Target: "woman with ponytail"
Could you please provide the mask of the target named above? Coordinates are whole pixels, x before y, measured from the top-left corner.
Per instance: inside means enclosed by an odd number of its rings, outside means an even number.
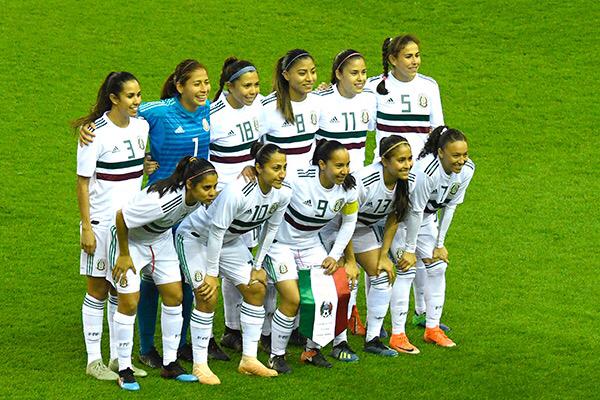
[[[209,205],[216,198],[217,174],[212,164],[206,160],[190,156],[186,156],[179,161],[173,174],[163,180],[159,180],[137,194],[116,215],[116,230],[119,248],[119,255],[109,277],[118,294],[118,309],[114,316],[115,334],[118,346],[119,382],[122,388],[128,390],[140,390],[131,370],[131,355],[133,343],[133,329],[139,297],[141,274],[147,276],[155,282],[162,299],[161,323],[163,350],[161,377],[190,382],[198,380],[195,376],[187,374],[177,361],[177,353],[183,320],[181,303],[183,297],[179,264],[171,230],[186,216],[202,205]],[[209,294],[215,291],[217,287],[208,289]]]
[[[193,312],[191,325],[194,362],[193,373],[204,384],[219,384],[220,380],[210,369],[207,362],[207,346],[211,331],[218,294],[212,290],[208,293],[206,286],[214,287],[218,285],[217,276],[229,280],[243,297],[240,320],[244,353],[237,370],[243,374],[267,377],[277,376],[277,372],[264,366],[257,358],[257,348],[265,315],[263,304],[267,285],[265,272],[262,268],[262,262],[274,238],[291,197],[291,189],[284,181],[286,174],[286,156],[275,144],[254,143],[251,150],[257,174],[256,181],[246,182],[242,176],[225,186],[214,203],[207,209],[199,209],[184,220],[177,230],[176,243],[181,264],[189,284],[193,286],[196,294],[196,308]],[[255,258],[241,239],[244,234],[264,224],[263,234],[260,241],[261,245]]]
[[[425,341],[444,347],[452,347],[456,344],[449,338],[439,326],[445,297],[445,274],[449,261],[448,252],[443,244],[452,220],[456,207],[463,202],[465,194],[474,173],[475,165],[469,158],[467,138],[461,131],[445,126],[439,126],[431,133],[409,176],[410,190],[410,205],[405,221],[405,231],[398,230],[393,246],[396,250],[398,268],[404,271],[411,267],[420,259],[425,266],[425,296],[426,316]],[[407,304],[402,308],[408,309]],[[392,310],[394,302],[392,298]]]
[[[116,309],[116,293],[106,280],[106,274],[110,264],[114,263],[114,247],[116,243],[114,220],[115,212],[140,190],[143,174],[143,162],[148,133],[148,123],[136,117],[137,109],[141,102],[141,92],[138,80],[130,72],[111,72],[105,79],[98,92],[96,103],[88,115],[73,121],[72,126],[76,129],[83,124],[94,122],[100,138],[89,146],[78,147],[77,160],[77,191],[81,222],[81,237],[80,274],[87,277],[87,289],[82,308],[83,330],[88,357],[86,373],[100,380],[116,380],[119,376],[102,362],[101,345],[104,303],[109,295],[107,315],[110,337],[110,358],[109,367],[116,367],[116,348],[112,317]],[[145,371],[133,368],[137,376],[146,376]]]
[[[317,76],[313,57],[306,50],[296,49],[287,52],[285,56],[278,59],[274,73],[273,84],[274,92],[264,98],[261,102],[265,108],[264,121],[265,142],[277,144],[284,150],[287,156],[288,166],[290,170],[309,167],[313,149],[315,134],[317,130],[322,107],[320,97],[312,92]]]
[[[432,78],[418,73],[421,63],[420,42],[414,35],[406,34],[383,40],[382,52],[383,73],[368,80],[367,87],[377,94],[377,114],[376,145],[378,146],[382,138],[394,134],[401,134],[408,140],[415,155],[419,153],[432,129],[444,123],[438,83]]]

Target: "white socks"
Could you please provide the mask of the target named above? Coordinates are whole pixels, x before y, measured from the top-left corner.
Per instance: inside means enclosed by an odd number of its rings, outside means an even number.
[[[115,329],[114,325],[113,318],[118,306],[118,297],[109,293],[108,297],[107,308],[107,317],[109,330],[109,334],[110,342],[109,341],[110,349],[110,360],[116,359],[118,357],[117,352],[115,333],[114,331]]]
[[[177,360],[177,353],[183,321],[182,314],[182,306],[180,305],[171,307],[161,304],[161,325],[163,349],[163,363],[165,366]]]
[[[392,335],[400,334],[405,332],[405,327],[409,306],[411,286],[415,277],[415,271],[411,269],[407,272],[398,272],[392,290],[392,294],[390,303],[390,307],[392,324]]]
[[[268,283],[267,288],[264,304],[265,312],[265,316],[262,328],[262,335],[267,336],[271,335],[271,326],[273,315],[277,307],[277,291],[275,285]]]
[[[415,312],[417,315],[421,314],[426,311],[425,294],[425,287],[427,276],[424,263],[421,259],[418,259],[416,265],[416,274],[414,280],[413,287],[415,303]]]
[[[225,324],[229,329],[240,330],[240,306],[243,300],[243,298],[236,286],[229,280],[223,277],[222,282],[222,290],[224,309],[224,316]]]
[[[271,356],[280,355],[284,355],[291,333],[294,328],[294,322],[297,317],[288,317],[282,313],[278,308],[273,315],[272,325],[271,346]]]
[[[445,273],[447,266],[445,262],[440,260],[426,266],[427,277],[425,294],[427,307],[426,312],[426,328],[433,328],[439,325],[443,309],[445,297]]]
[[[370,286],[367,298],[367,330],[365,340],[367,342],[371,341],[374,337],[379,337],[382,325],[389,306],[392,290],[389,284],[387,273],[383,272],[376,276],[369,276]]]
[[[193,358],[194,363],[206,364],[208,355],[208,345],[212,332],[214,313],[207,313],[194,309],[191,316],[190,326],[192,342]]]
[[[256,306],[243,302],[240,311],[240,319],[242,331],[243,351],[243,355],[246,356],[256,358],[257,356],[257,349],[265,316],[265,310],[263,306]]]
[[[118,360],[119,366],[119,370],[123,370],[132,367],[131,358],[133,343],[135,316],[128,316],[116,311],[113,318],[114,327]]]
[[[104,301],[98,300],[86,293],[83,301],[82,312],[83,330],[87,353],[88,358],[87,363],[90,364],[91,362],[102,358],[101,353],[101,340],[103,327]]]
[[[343,342],[347,342],[347,329],[344,329],[339,335],[335,337],[333,341],[333,345],[334,347],[342,343]]]

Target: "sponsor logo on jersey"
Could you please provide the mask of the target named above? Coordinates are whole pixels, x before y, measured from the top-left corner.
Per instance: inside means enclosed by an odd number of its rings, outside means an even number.
[[[268,212],[269,214],[273,214],[278,208],[279,206],[279,202],[275,202],[277,203],[272,204]]]
[[[253,212],[251,211],[253,210],[249,209],[247,210],[242,214],[250,214]]]
[[[333,305],[331,302],[325,301],[321,304],[320,309],[320,315],[325,318],[331,317],[333,309]]]
[[[120,151],[121,150],[117,147],[119,146],[115,146],[112,151],[112,153],[116,153]]]
[[[366,124],[369,122],[369,114],[367,110],[362,110],[361,113],[361,121]]]
[[[339,121],[335,115],[330,121],[330,123],[338,123]]]
[[[146,149],[145,148],[145,145],[144,140],[140,137],[138,136],[137,140],[139,149],[142,150]]]
[[[207,119],[205,117],[202,121],[202,125],[204,130],[207,131],[211,130],[210,129],[210,125]]]
[[[334,204],[332,210],[337,213],[338,212],[340,211],[344,203],[344,200],[342,199],[338,199]]]
[[[373,205],[372,201],[370,201],[366,203],[365,206],[366,207],[372,207]]]
[[[97,270],[100,271],[104,271],[106,267],[106,261],[103,259],[99,259],[97,263]]]
[[[312,206],[312,202],[310,199],[305,201],[304,200],[303,204],[308,206]]]
[[[422,108],[426,108],[428,105],[428,100],[427,96],[423,94],[419,94],[419,104]]]
[[[289,127],[293,125],[293,124],[286,120],[282,125],[282,127]]]
[[[203,274],[199,271],[196,271],[194,276],[194,280],[197,282],[201,282],[203,278]]]
[[[393,99],[393,98],[390,97],[386,102],[388,104],[393,104],[395,103]]]
[[[316,126],[318,121],[316,112],[312,111],[311,114],[311,123]]]
[[[279,266],[279,270],[281,274],[284,274],[288,272],[288,269],[286,265],[284,264],[280,264]]]
[[[259,125],[259,120],[256,118],[254,118],[253,121],[254,128],[257,130],[259,130],[260,124]]]
[[[432,194],[437,194],[438,192],[437,188],[436,190],[435,188],[432,192]]]
[[[450,194],[453,195],[455,195],[457,192],[460,186],[460,183],[456,182],[454,182],[450,190]]]
[[[178,134],[182,134],[186,132],[185,131],[181,125],[179,126],[175,129],[174,133]]]
[[[236,133],[232,130],[230,130],[227,135],[228,137],[236,135],[234,134]]]

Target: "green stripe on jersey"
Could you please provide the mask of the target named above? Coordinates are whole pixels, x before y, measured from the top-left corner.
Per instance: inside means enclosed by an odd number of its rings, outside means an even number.
[[[334,139],[340,139],[361,138],[365,138],[367,135],[367,131],[360,131],[342,132],[338,132],[340,133],[326,131],[319,129],[315,134],[324,137]]]
[[[429,115],[409,114],[389,114],[377,111],[377,118],[388,120],[397,121],[429,121],[430,117]]]
[[[110,163],[110,162],[97,161],[96,166],[96,167],[100,168],[111,169],[117,169],[135,166],[142,165],[144,160],[144,158],[138,158],[140,159],[136,159],[127,161]]]
[[[266,140],[270,142],[277,143],[295,143],[308,140],[313,140],[315,134],[313,133],[309,133],[311,134],[299,135],[291,137],[278,137],[266,134]]]

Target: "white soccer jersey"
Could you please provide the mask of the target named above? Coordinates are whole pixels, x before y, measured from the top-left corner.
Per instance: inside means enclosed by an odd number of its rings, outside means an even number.
[[[330,88],[316,93],[322,97],[323,108],[319,120],[319,129],[316,133],[316,139],[336,140],[343,144],[350,153],[350,171],[356,171],[364,166],[367,131],[375,129],[376,107],[376,99],[374,94],[369,88],[351,98],[342,97],[337,88],[336,84]]]
[[[112,123],[106,113],[95,121],[96,140],[85,147],[78,146],[77,159],[77,175],[90,178],[89,185],[90,219],[95,221],[102,222],[114,222],[115,212],[119,209],[136,193],[140,190],[143,176],[143,164],[149,128],[148,124],[145,120],[138,118],[130,118],[129,125],[125,128],[121,128]]]
[[[424,218],[432,217],[439,210],[448,205],[458,205],[463,202],[466,190],[472,178],[474,172],[475,166],[472,160],[468,159],[459,174],[452,173],[448,175],[444,170],[438,157],[430,154],[423,158],[418,160],[409,174],[410,200],[412,210],[418,212],[424,211]]]
[[[357,201],[357,189],[344,190],[342,185],[335,185],[329,189],[322,187],[319,178],[319,170],[317,166],[312,166],[306,170],[288,171],[288,183],[292,186],[293,196],[284,215],[284,221],[281,225],[276,236],[277,241],[287,245],[294,249],[304,249],[321,245],[318,234],[321,229],[339,213],[345,205]]]
[[[275,225],[279,224],[283,218],[283,214],[290,201],[291,189],[287,183],[280,189],[271,189],[267,194],[263,193],[256,181],[245,183],[244,178],[240,177],[226,186],[208,208],[201,208],[187,217],[180,226],[178,230],[194,231],[203,237],[207,237],[211,224],[226,231],[222,243],[228,243],[239,236],[256,228],[268,220]]]
[[[383,170],[383,166],[381,162],[377,162],[359,170],[353,174],[356,178],[359,204],[357,227],[373,225],[386,218],[393,210],[393,205],[395,198],[395,188],[390,190],[384,185]]]
[[[150,245],[161,240],[166,236],[171,235],[171,228],[176,225],[200,206],[200,202],[195,203],[194,205],[188,206],[185,201],[186,188],[184,187],[173,192],[167,191],[161,198],[156,191],[148,192],[148,188],[146,188],[133,197],[122,210],[123,216],[126,224],[129,229],[129,239],[143,245]]]
[[[382,138],[395,134],[404,136],[409,142],[413,148],[413,157],[417,157],[430,131],[436,127],[444,124],[439,88],[437,82],[432,78],[418,73],[415,78],[409,82],[403,82],[396,79],[390,72],[385,81],[385,86],[388,91],[388,95],[381,95],[377,93],[376,88],[383,78],[383,74],[369,79],[366,86],[374,92],[377,98],[376,157],[379,153],[379,143]]]
[[[210,160],[216,168],[220,185],[224,185],[236,179],[244,167],[248,165],[254,165],[254,161],[250,153],[251,146],[264,134],[261,123],[263,108],[261,101],[264,96],[258,95],[252,105],[236,109],[232,107],[226,99],[226,95],[221,95],[217,101],[211,104],[210,111],[211,130],[210,135]]]
[[[261,102],[264,107],[264,141],[267,143],[273,143],[284,149],[287,156],[287,169],[292,170],[309,168],[314,149],[314,142],[315,134],[318,129],[321,110],[321,97],[314,93],[309,93],[304,101],[300,102],[291,101],[295,122],[293,123],[287,122],[277,108],[277,97],[276,93],[272,93],[263,99]]]

